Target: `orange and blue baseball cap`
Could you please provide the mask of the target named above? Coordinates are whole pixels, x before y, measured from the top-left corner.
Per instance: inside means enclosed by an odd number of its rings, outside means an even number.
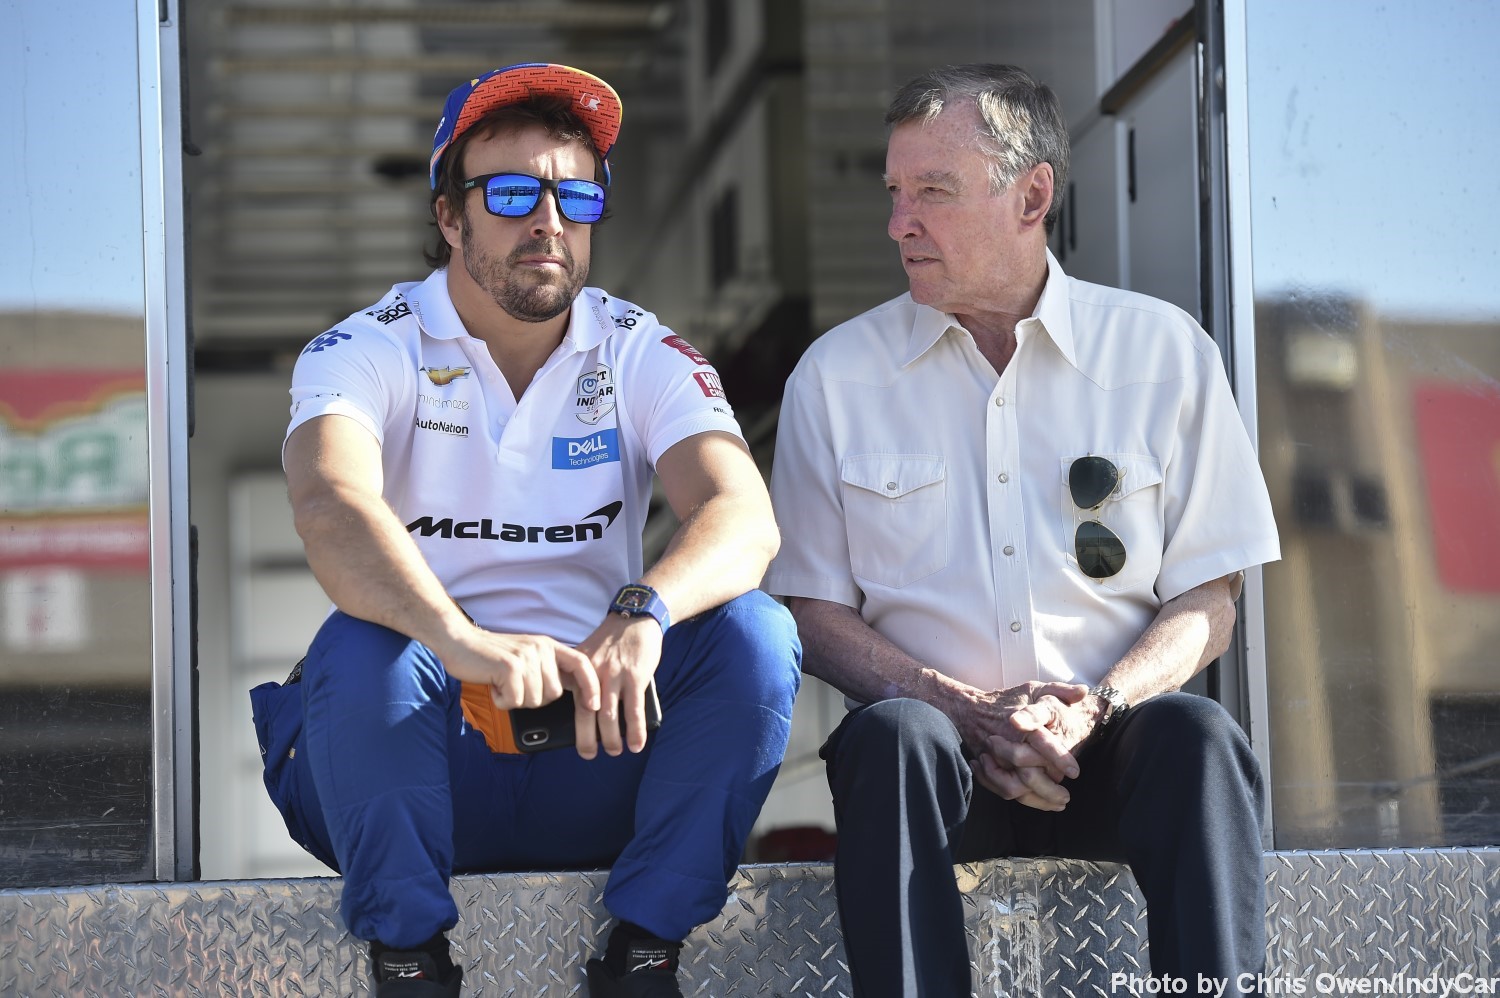
[[[435,136],[430,164],[430,184],[435,190],[440,164],[444,153],[464,132],[489,111],[536,97],[553,97],[567,100],[574,115],[584,124],[603,163],[605,184],[609,182],[608,156],[618,136],[622,118],[620,97],[608,83],[591,74],[575,68],[558,64],[526,63],[496,69],[458,86],[448,95]]]

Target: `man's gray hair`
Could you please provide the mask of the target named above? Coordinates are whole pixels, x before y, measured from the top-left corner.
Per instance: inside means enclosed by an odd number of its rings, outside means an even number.
[[[972,64],[931,69],[905,84],[892,100],[884,120],[889,127],[911,121],[929,122],[940,114],[948,102],[976,104],[983,126],[975,133],[979,149],[988,159],[992,192],[1003,192],[1022,174],[1044,161],[1052,165],[1054,180],[1052,201],[1044,220],[1047,232],[1051,234],[1060,212],[1069,170],[1069,139],[1059,102],[1053,91],[1016,66],[996,64]]]

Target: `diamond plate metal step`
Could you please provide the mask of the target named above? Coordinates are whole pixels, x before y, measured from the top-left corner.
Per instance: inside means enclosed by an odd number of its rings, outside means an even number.
[[[0,996],[197,997],[368,995],[364,948],[347,934],[338,915],[337,878],[0,891]],[[1306,995],[1319,993],[1320,974],[1391,981],[1469,974],[1481,979],[1500,974],[1500,849],[1271,853],[1268,857],[1268,977],[1302,981]],[[1128,871],[1112,865],[1047,859],[991,862],[959,868],[978,995],[1098,997],[1129,993],[1111,983],[1111,974],[1148,974],[1145,909]],[[692,934],[683,953],[684,994],[833,998],[849,995],[830,867],[767,864],[741,868],[720,917]],[[451,885],[462,917],[451,937],[466,969],[468,996],[584,996],[582,963],[599,949],[610,920],[601,903],[603,873],[464,875]]]

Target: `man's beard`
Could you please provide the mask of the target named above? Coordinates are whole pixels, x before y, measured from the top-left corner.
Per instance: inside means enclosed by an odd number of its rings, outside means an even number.
[[[465,267],[472,279],[492,297],[496,304],[510,316],[523,322],[542,322],[552,319],[568,310],[583,287],[588,275],[587,263],[580,268],[564,241],[542,237],[531,239],[515,247],[502,262],[476,246],[467,213],[461,219],[461,236]],[[559,257],[564,263],[561,274],[555,274],[548,269],[528,268],[531,276],[522,279],[518,269],[520,259],[534,255]]]

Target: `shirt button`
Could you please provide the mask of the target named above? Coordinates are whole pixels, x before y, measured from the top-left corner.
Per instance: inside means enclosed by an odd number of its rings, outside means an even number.
[[[1013,632],[1019,632],[1022,626],[1020,622],[1018,621],[1010,623],[1010,630]]]
[[[1002,408],[1005,403],[1003,397],[997,397],[995,400],[995,405]]]
[[[894,492],[897,488],[897,482],[887,482],[886,485],[886,490]]]
[[[1008,473],[1001,473],[997,476],[1000,483],[1007,483],[1009,479]]]
[[[1015,551],[1014,546],[1006,545],[1003,549],[1003,553],[1008,556],[1014,555]]]

